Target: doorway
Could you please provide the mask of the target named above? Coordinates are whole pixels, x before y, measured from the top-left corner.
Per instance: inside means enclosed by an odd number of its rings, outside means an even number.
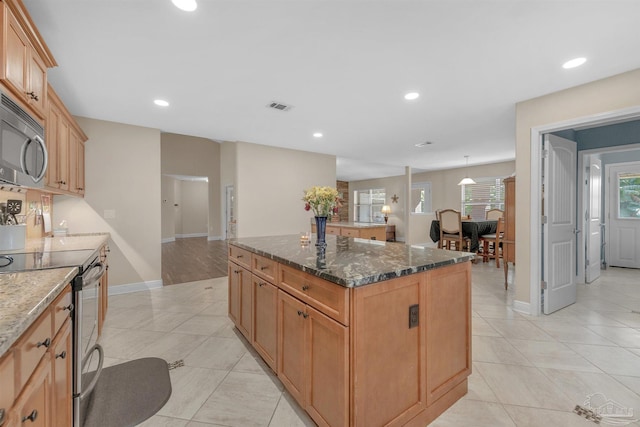
[[[533,236],[539,236],[529,241],[531,273],[529,291],[530,289],[530,301],[526,309],[531,315],[540,315],[543,311],[542,307],[544,291],[543,277],[556,274],[556,271],[545,270],[544,258],[543,221],[536,218],[543,218],[544,197],[543,170],[544,153],[543,148],[543,138],[545,134],[578,128],[597,127],[623,122],[636,120],[640,119],[640,106],[628,109],[595,115],[537,127],[531,128],[531,155],[530,159],[531,173],[530,189],[531,199],[531,214],[530,229]],[[584,239],[582,235],[577,245],[582,251],[582,268],[584,268]],[[578,220],[579,227],[575,231],[580,234],[583,230],[583,222]],[[580,206],[577,199],[576,204]],[[578,261],[581,261],[578,254]]]

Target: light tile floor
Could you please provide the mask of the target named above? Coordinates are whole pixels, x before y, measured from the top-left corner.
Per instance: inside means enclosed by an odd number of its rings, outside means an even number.
[[[593,397],[593,406],[604,397],[634,411],[636,418],[640,417],[640,271],[610,268],[596,284],[578,286],[578,303],[548,316],[530,317],[512,311],[513,290],[505,291],[503,285],[503,271],[492,264],[475,264],[473,270],[473,373],[469,378],[469,393],[430,425],[439,427],[450,426],[591,426],[595,424],[572,412],[576,404],[584,405],[588,396],[601,393]],[[171,371],[173,391],[171,398],[159,413],[141,425],[148,427],[264,426],[277,427],[314,426],[312,422],[290,397],[279,381],[235,329],[227,316],[227,277],[165,287],[158,290],[111,296],[102,342],[108,365],[147,356],[161,357],[170,362],[183,358],[185,365]]]

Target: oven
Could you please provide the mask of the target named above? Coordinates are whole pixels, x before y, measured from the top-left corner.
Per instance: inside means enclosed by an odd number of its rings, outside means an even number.
[[[106,265],[101,262],[98,253],[95,258],[91,259],[72,282],[74,307],[74,313],[73,318],[74,322],[73,345],[74,356],[73,377],[73,411],[74,427],[82,427],[86,409],[90,401],[91,393],[99,378],[103,365],[104,356],[102,348],[98,342],[98,327],[101,299],[101,291],[100,286],[102,277],[106,270]]]

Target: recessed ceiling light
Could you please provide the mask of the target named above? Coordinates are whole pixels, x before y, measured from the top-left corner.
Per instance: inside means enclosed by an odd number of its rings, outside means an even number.
[[[160,99],[156,99],[155,101],[154,99],[154,104],[159,105],[157,106],[165,107],[169,106],[169,102],[165,100]]]
[[[564,63],[562,66],[565,69],[569,69],[577,67],[582,65],[586,62],[586,58],[582,57],[578,57],[580,58],[575,58]]]
[[[197,4],[195,0],[172,0],[172,3],[178,8],[182,10],[190,12],[196,10],[197,6]]]
[[[415,92],[411,92],[406,94],[405,93],[404,98],[407,100],[414,100],[418,98],[420,96],[419,93]]]
[[[320,132],[317,132],[313,133],[313,135],[315,138],[319,138],[323,137],[323,134]]]

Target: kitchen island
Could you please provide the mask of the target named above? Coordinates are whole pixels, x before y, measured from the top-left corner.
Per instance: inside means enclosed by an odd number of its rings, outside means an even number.
[[[320,251],[312,244],[302,245],[298,235],[233,239],[229,243],[229,316],[301,406],[319,426],[425,426],[443,412],[467,392],[467,378],[471,371],[471,262],[473,254],[410,246],[364,239],[327,235],[327,249]]]

